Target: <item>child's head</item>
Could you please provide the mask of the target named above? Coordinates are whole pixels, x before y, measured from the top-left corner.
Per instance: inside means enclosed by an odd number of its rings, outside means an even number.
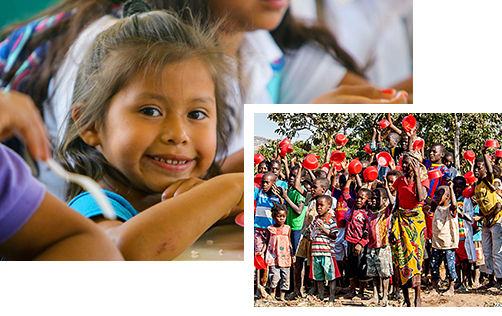
[[[392,132],[388,134],[386,138],[386,145],[388,148],[392,148],[396,147],[399,143],[401,139],[401,137],[399,134]]]
[[[321,195],[316,198],[316,210],[319,215],[322,216],[328,212],[331,209],[332,205],[332,200],[331,196],[327,195]]]
[[[261,189],[265,192],[271,191],[270,190],[275,183],[277,179],[277,177],[274,173],[270,172],[268,172],[263,175],[261,185]]]
[[[269,166],[270,172],[274,173],[278,177],[281,171],[281,162],[277,160],[272,160],[269,164]]]
[[[400,140],[401,147],[405,149],[408,148],[408,144],[409,138],[407,134],[405,133],[404,132],[401,136],[401,142]]]
[[[329,186],[330,184],[328,179],[326,178],[316,178],[313,182],[311,190],[311,194],[313,197],[317,197],[321,195],[324,195],[329,188]]]
[[[380,187],[379,187],[372,191],[371,205],[371,209],[378,210],[387,203],[388,203],[389,197],[386,190]]]
[[[318,178],[327,178],[327,172],[326,172],[323,170],[319,169],[314,172],[315,177]]]
[[[304,188],[306,191],[310,192],[312,187],[312,182],[308,180],[305,180],[301,182],[301,184]]]
[[[449,204],[450,194],[450,190],[448,186],[444,185],[442,185],[437,188],[435,192],[434,201],[439,205],[444,206]]]
[[[111,188],[119,187],[128,188],[150,194],[158,194],[175,181],[184,178],[215,174],[220,166],[214,162],[216,154],[224,158],[230,132],[226,99],[226,76],[230,75],[229,65],[211,34],[199,27],[182,22],[173,14],[161,11],[155,11],[124,18],[98,36],[84,58],[78,73],[73,100],[74,108],[63,142],[59,149],[60,158],[65,166],[72,171],[90,176],[97,181],[104,180]],[[74,187],[69,190],[70,198],[80,193],[81,189]]]
[[[355,202],[355,208],[358,209],[363,209],[367,208],[372,198],[372,191],[366,188],[361,188],[357,193],[357,194]]]
[[[403,175],[401,171],[397,170],[389,170],[386,176],[389,189],[392,194],[396,191],[393,185],[396,180]]]
[[[473,172],[476,178],[480,179],[485,177],[487,172],[485,164],[484,157],[483,156],[479,156],[477,157],[476,158],[474,164]]]
[[[496,189],[500,189],[502,187],[502,183],[500,179],[496,178],[495,180],[494,178],[494,186]]]
[[[258,173],[263,173],[268,172],[268,163],[267,161],[263,161],[258,164]]]
[[[453,180],[453,190],[456,197],[457,198],[459,198],[463,193],[463,192],[467,186],[465,177],[460,176],[456,176]]]
[[[271,209],[271,213],[273,220],[274,218],[275,223],[281,226],[285,224],[288,213],[288,212],[287,208],[285,204],[275,204]]]
[[[501,175],[502,169],[497,165],[492,165],[493,173],[494,178],[498,178],[497,179],[501,177]]]
[[[446,152],[444,158],[443,157],[443,162],[446,166],[447,168],[451,168],[453,165],[454,161],[454,157],[453,153],[449,152]]]
[[[288,181],[289,186],[293,186],[298,175],[299,169],[299,165],[294,165],[290,170]],[[306,169],[304,168],[300,169],[302,170],[300,176],[301,181],[304,181],[306,173]]]
[[[429,150],[429,159],[434,163],[441,163],[444,156],[445,156],[446,152],[445,148],[442,144],[436,143],[431,146]]]

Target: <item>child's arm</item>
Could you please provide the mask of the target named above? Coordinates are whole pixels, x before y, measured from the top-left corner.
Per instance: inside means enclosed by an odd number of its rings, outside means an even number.
[[[482,146],[481,150],[486,168],[487,173],[486,176],[489,183],[492,183],[494,179],[493,174],[493,168],[491,163],[490,160],[486,154],[486,147],[484,146]]]
[[[387,177],[385,175],[384,180],[384,186],[386,190],[388,196],[389,204],[390,209],[392,210],[394,206],[394,204],[391,197],[392,197],[392,195],[390,191],[390,189],[388,185]]]
[[[391,115],[390,113],[386,113],[386,117],[387,119],[390,123],[389,127],[393,130],[398,134],[401,135],[402,133],[402,131],[394,125],[391,119]]]
[[[288,162],[286,156],[282,157],[281,156],[281,161],[284,166],[285,170],[285,180],[287,181],[289,178],[289,167]]]
[[[453,217],[455,217],[457,213],[457,202],[456,197],[454,193],[453,185],[453,181],[450,181],[449,183],[450,195],[451,203],[450,208],[450,212]]]
[[[289,246],[291,259],[291,263],[294,264],[295,264],[296,260],[295,258],[295,254],[293,249],[291,233],[291,228],[288,233],[289,242]]]
[[[328,171],[327,178],[330,182],[332,186],[333,187],[334,187],[333,182],[333,178],[336,178],[337,171],[336,170],[335,165],[334,163],[330,163],[330,167]]]
[[[294,187],[295,189],[296,190],[306,198],[307,192],[304,188],[301,187],[301,177],[302,169],[303,167],[301,163],[299,165],[298,175],[295,179]]]
[[[79,214],[64,203],[49,193],[46,193],[38,209],[23,227],[12,237],[0,246],[1,255],[11,260],[110,260],[124,260],[117,247],[113,243],[93,222]]]
[[[126,260],[171,260],[175,258],[191,245],[213,224],[220,219],[229,215],[231,209],[235,206],[243,208],[244,173],[231,173],[217,176],[194,187],[189,191],[159,203],[143,211],[139,214],[125,222],[100,218],[96,219],[97,223],[117,245]]]
[[[346,202],[350,209],[351,208],[352,208],[355,202],[351,195],[350,194],[350,187],[354,177],[355,176],[351,175],[346,182],[345,186],[342,190],[342,194],[343,198]]]
[[[282,190],[282,197],[284,200],[285,204],[291,208],[296,215],[301,215],[303,211],[304,202],[300,202],[298,205],[296,204],[292,201],[291,200],[288,195],[288,191],[283,189]]]

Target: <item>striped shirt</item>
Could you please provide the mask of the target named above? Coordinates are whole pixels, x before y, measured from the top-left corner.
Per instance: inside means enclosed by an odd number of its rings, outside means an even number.
[[[347,224],[345,239],[349,242],[351,242],[355,244],[359,243],[363,247],[367,245],[369,241],[367,236],[364,236],[364,232],[368,230],[368,211],[365,209],[355,209],[355,200],[350,196],[349,192],[349,188],[344,188],[342,192],[343,192],[343,197],[347,204],[349,208],[353,209],[353,210],[348,219]]]
[[[337,230],[336,222],[334,218],[330,213],[326,219],[321,219],[319,215],[315,218],[309,226],[310,236],[311,241],[312,239],[312,256],[334,256],[334,246],[335,240],[330,238],[325,232],[317,228],[315,224],[318,221],[323,221],[326,229],[332,234],[336,234]]]

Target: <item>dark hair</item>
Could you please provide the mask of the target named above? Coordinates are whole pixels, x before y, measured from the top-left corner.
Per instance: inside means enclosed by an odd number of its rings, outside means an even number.
[[[448,156],[452,156],[450,157],[454,158],[454,156],[452,152],[446,152],[445,154],[445,158]]]
[[[430,148],[435,147],[433,146],[437,146],[439,147],[441,152],[446,155],[446,149],[443,144],[439,143],[435,143],[431,145]]]
[[[401,139],[401,136],[398,134],[394,132],[389,133],[386,137],[386,139],[394,139],[396,143],[399,143]]]
[[[478,155],[475,159],[475,163],[477,163],[482,162],[484,165],[485,161],[483,155],[479,156]]]
[[[269,166],[270,168],[273,164],[277,164],[281,167],[282,165],[280,161],[275,159],[274,159],[269,162]]]
[[[323,188],[327,190],[330,186],[330,183],[328,179],[326,178],[317,178],[313,181],[317,181]]]
[[[357,194],[359,195],[361,193],[366,193],[368,196],[370,200],[372,197],[372,191],[369,189],[365,188],[361,188],[359,189]]]
[[[403,174],[400,170],[391,170],[387,172],[387,176],[396,176],[398,178],[404,175]]]
[[[287,208],[285,204],[275,204],[271,209],[271,214],[273,217],[277,215],[280,211],[285,211],[287,215],[289,213]]]
[[[305,180],[301,183],[303,186],[307,185],[311,187],[312,187],[312,185],[311,181],[307,180]]]
[[[377,191],[379,192],[381,198],[389,199],[389,197],[386,189],[385,189],[381,187],[377,187],[373,192],[374,192]],[[372,193],[372,197],[373,195],[373,193]]]
[[[277,175],[276,175],[272,172],[271,171],[267,171],[267,172],[263,174],[262,179],[267,176],[271,176],[270,175],[274,177],[276,179],[277,179]]]
[[[502,169],[497,165],[492,165],[493,173],[494,178],[500,178]]]
[[[215,86],[217,121],[217,133],[216,156],[225,156],[230,133],[229,108],[227,101],[227,79],[232,77],[229,63],[214,38],[213,33],[197,24],[190,25],[180,20],[176,14],[165,11],[153,11],[122,19],[98,36],[87,53],[79,68],[73,99],[73,105],[79,104],[78,117],[75,121],[70,115],[68,126],[56,156],[69,171],[87,175],[98,182],[107,174],[124,183],[129,183],[127,178],[107,162],[105,158],[96,148],[85,143],[79,133],[88,129],[93,125],[103,126],[111,99],[122,88],[136,75],[149,70],[148,74],[160,80],[162,72],[166,65],[192,58],[199,58],[207,67]],[[206,179],[219,173],[220,162],[213,161],[207,173]],[[67,197],[70,199],[82,192],[81,187],[70,184]]]
[[[301,177],[305,177],[307,173],[307,170],[304,168],[301,169],[301,173],[300,175]],[[291,171],[297,170],[299,169],[299,165],[297,164],[295,164],[292,168],[291,166],[290,173],[293,172]]]
[[[332,197],[328,195],[321,195],[316,198],[316,201],[322,198],[322,199],[326,200],[329,207],[331,208],[332,206]]]
[[[466,180],[463,176],[456,176],[452,181],[458,180],[463,181],[461,182],[465,185],[467,185]]]
[[[327,178],[327,172],[323,171],[325,170],[318,169],[320,170],[316,170],[314,174],[315,175],[317,176],[315,177],[323,178]]]

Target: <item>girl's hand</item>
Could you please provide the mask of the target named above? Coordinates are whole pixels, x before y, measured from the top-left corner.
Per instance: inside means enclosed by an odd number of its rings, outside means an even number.
[[[168,199],[179,195],[186,192],[199,185],[205,182],[205,180],[202,180],[198,178],[191,177],[191,178],[179,180],[169,186],[162,194],[161,200],[164,201]]]
[[[412,158],[411,160],[410,158],[410,164],[413,169],[415,173],[415,176],[419,176],[420,174],[420,167],[418,161],[416,159]]]
[[[51,155],[50,145],[44,123],[37,108],[32,99],[28,95],[15,91],[10,91],[6,93],[0,92],[0,141],[8,138],[16,134],[24,140],[27,148],[34,159],[38,159],[47,160]]]
[[[408,94],[404,91],[397,92],[393,89],[381,90],[371,85],[341,85],[335,89],[318,97],[310,102],[312,104],[404,104],[408,103]]]

